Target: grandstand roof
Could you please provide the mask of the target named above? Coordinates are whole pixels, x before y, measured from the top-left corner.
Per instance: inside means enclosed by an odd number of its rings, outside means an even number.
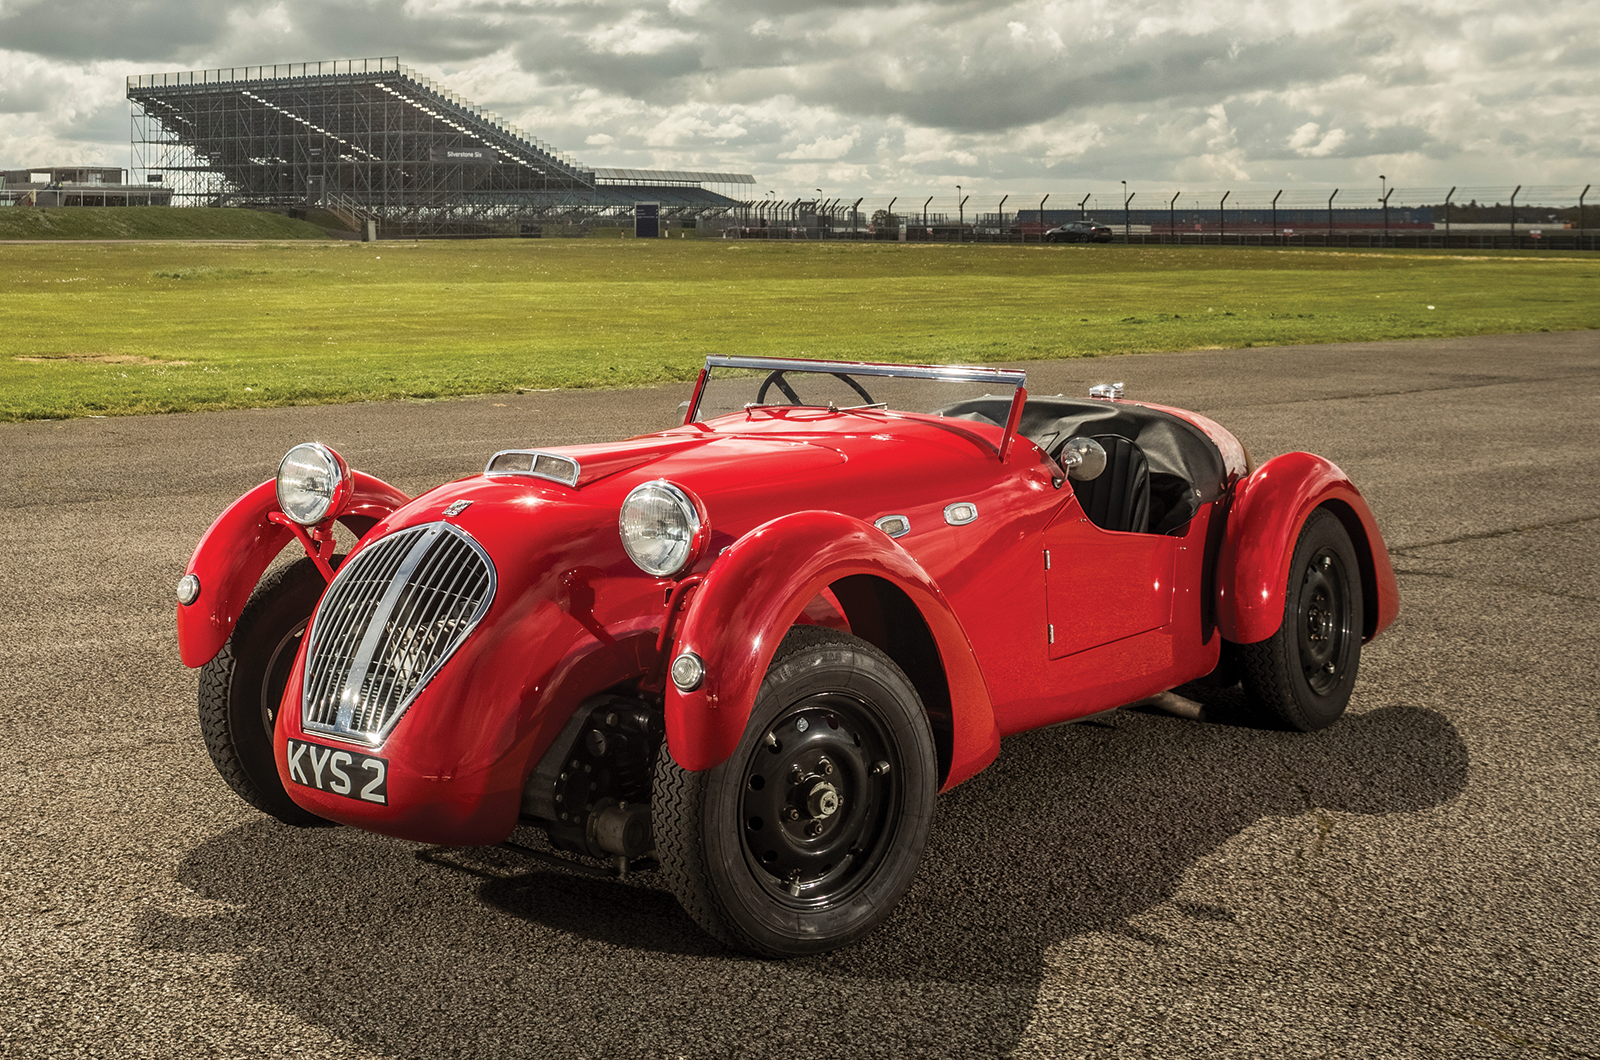
[[[593,172],[596,179],[603,182],[638,184],[701,184],[710,183],[733,184],[755,184],[753,175],[745,174],[696,171],[651,170],[616,168],[596,168]]]

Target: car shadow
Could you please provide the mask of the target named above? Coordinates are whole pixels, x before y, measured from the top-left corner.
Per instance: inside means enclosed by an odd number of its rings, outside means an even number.
[[[1087,932],[1118,933],[1154,946],[1162,943],[1129,920],[1165,902],[1193,921],[1231,922],[1230,909],[1178,898],[1186,874],[1199,860],[1262,820],[1314,815],[1328,831],[1339,828],[1338,815],[1417,813],[1454,799],[1466,786],[1469,756],[1449,720],[1423,708],[1392,706],[1349,716],[1325,732],[1305,736],[1125,711],[1095,721],[1014,736],[991,768],[939,800],[938,819],[914,887],[884,926],[858,945],[815,958],[773,963],[731,954],[700,932],[649,871],[621,880],[583,877],[500,850],[423,848],[346,829],[298,831],[261,819],[196,847],[181,863],[179,882],[221,905],[206,916],[147,912],[137,927],[145,947],[235,955],[237,987],[361,1048],[394,1055],[793,1055],[796,1049],[880,1055],[996,1055],[1013,1047],[1027,1027],[1052,948]],[[1229,717],[1229,692],[1203,692],[1210,716]]]

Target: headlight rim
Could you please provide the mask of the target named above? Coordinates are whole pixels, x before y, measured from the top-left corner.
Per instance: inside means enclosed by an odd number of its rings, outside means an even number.
[[[280,511],[289,519],[302,526],[313,527],[336,518],[342,513],[351,493],[351,475],[348,465],[340,455],[330,447],[320,442],[301,442],[290,448],[280,460],[275,478],[275,495]],[[303,449],[315,451],[331,464],[335,478],[333,488],[324,505],[313,519],[301,518],[291,511],[284,498],[284,467],[293,455]]]
[[[711,530],[709,518],[704,504],[693,491],[669,479],[659,478],[638,484],[629,491],[619,509],[618,520],[619,538],[628,557],[643,572],[657,578],[678,579],[690,572],[704,554]],[[674,565],[648,566],[630,545],[626,525],[626,518],[630,506],[641,492],[650,489],[666,492],[680,510],[689,516],[690,532],[687,548],[680,560]]]

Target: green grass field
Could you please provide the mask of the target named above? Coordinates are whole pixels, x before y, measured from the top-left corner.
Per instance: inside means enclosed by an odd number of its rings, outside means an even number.
[[[523,388],[619,386],[691,378],[708,352],[960,363],[1162,351],[1600,327],[1600,259],[1521,254],[1052,246],[1048,247],[554,239],[415,243],[94,244],[0,246],[0,420],[122,414],[503,392]]]

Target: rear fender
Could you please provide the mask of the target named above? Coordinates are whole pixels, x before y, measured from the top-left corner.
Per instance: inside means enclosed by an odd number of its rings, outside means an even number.
[[[218,517],[199,542],[186,570],[200,579],[200,595],[193,604],[177,606],[177,626],[180,655],[186,667],[200,667],[213,658],[227,640],[263,572],[294,535],[290,529],[268,519],[279,510],[275,480],[268,480],[242,496]],[[366,473],[352,470],[352,494],[337,519],[359,536],[410,499],[401,491]]]
[[[937,650],[939,674],[908,672],[932,714],[949,710],[948,756],[941,752],[942,788],[950,787],[985,767],[998,753],[999,735],[987,689],[967,637],[939,588],[909,554],[879,530],[855,518],[831,512],[809,511],[782,516],[752,530],[720,555],[691,599],[671,655],[694,652],[706,666],[701,686],[685,694],[668,682],[665,697],[666,742],[675,761],[688,770],[707,770],[728,759],[746,728],[757,691],[780,641],[814,597],[836,585],[847,617],[851,617],[851,599],[877,596],[867,586],[881,583],[887,595],[906,599],[923,621]]]
[[[1332,462],[1309,453],[1293,452],[1272,459],[1237,485],[1227,521],[1226,534],[1219,557],[1216,583],[1218,627],[1223,637],[1236,643],[1256,643],[1276,633],[1283,619],[1289,567],[1302,525],[1315,509],[1324,507],[1341,520],[1354,545],[1362,582],[1364,603],[1363,636],[1368,641],[1391,623],[1399,612],[1398,588],[1390,558],[1369,507],[1346,475]]]

